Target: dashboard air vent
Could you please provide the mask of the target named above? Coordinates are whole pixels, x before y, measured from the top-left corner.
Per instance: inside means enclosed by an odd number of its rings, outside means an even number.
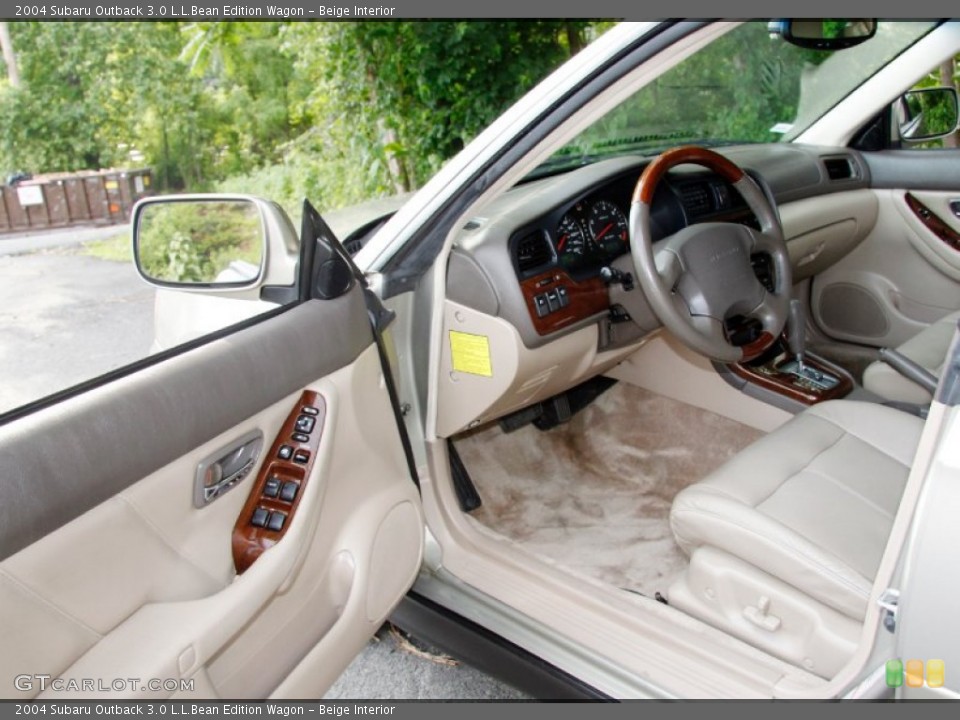
[[[711,190],[708,184],[704,183],[691,183],[683,185],[680,189],[681,198],[683,206],[687,213],[688,217],[695,217],[708,213],[713,209],[712,202],[712,195]]]
[[[548,263],[552,258],[552,250],[546,235],[541,231],[536,231],[523,237],[517,242],[516,249],[517,264],[519,271],[523,273],[540,267]]]
[[[851,179],[855,177],[854,168],[850,159],[842,157],[836,157],[832,158],[825,158],[824,163],[829,178],[834,181]]]

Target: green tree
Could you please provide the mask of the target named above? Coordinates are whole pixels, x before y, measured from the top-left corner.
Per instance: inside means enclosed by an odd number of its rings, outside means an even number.
[[[407,23],[380,22],[293,24],[285,30],[286,47],[296,59],[299,75],[316,79],[300,111],[316,120],[317,130],[301,138],[300,145],[327,158],[336,157],[349,171],[351,187],[363,189],[360,194],[400,192],[415,188],[516,99],[584,43],[590,23],[580,21],[508,22],[439,21]]]

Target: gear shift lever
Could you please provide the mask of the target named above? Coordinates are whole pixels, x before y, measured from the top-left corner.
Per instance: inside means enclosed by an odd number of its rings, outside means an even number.
[[[806,321],[804,308],[802,302],[797,299],[790,299],[786,337],[789,351],[796,358],[798,374],[804,375],[805,371],[804,359],[805,355],[805,327]]]

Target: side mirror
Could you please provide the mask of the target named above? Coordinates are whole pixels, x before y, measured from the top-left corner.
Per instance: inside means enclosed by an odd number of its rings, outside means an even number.
[[[768,26],[769,32],[796,46],[812,49],[834,51],[852,47],[872,38],[876,34],[877,24],[875,19],[789,19],[772,21]]]
[[[134,207],[132,224],[134,260],[139,273],[148,283],[161,287],[203,291],[239,291],[257,288],[267,281],[277,281],[279,274],[292,284],[296,261],[297,237],[285,213],[275,204],[249,196],[207,195],[154,196],[142,200]]]
[[[960,107],[957,90],[951,87],[936,87],[908,91],[895,102],[896,121],[901,139],[912,143],[933,140],[947,136],[956,131],[960,122]]]

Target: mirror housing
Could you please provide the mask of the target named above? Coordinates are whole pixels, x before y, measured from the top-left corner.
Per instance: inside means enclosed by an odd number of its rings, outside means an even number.
[[[894,108],[896,123],[901,141],[915,143],[933,140],[948,136],[955,132],[960,124],[960,102],[956,88],[951,87],[934,87],[908,91],[895,102]]]
[[[833,51],[849,48],[868,40],[876,34],[877,24],[876,19],[787,19],[771,21],[768,26],[770,33],[781,38],[785,41],[797,46],[810,49]]]
[[[295,284],[299,239],[286,213],[276,204],[256,197],[243,195],[195,194],[150,197],[141,200],[135,205],[132,216],[133,254],[138,273],[147,283],[161,288],[232,295],[252,290],[251,297],[259,297],[258,289],[267,284],[289,286]]]

